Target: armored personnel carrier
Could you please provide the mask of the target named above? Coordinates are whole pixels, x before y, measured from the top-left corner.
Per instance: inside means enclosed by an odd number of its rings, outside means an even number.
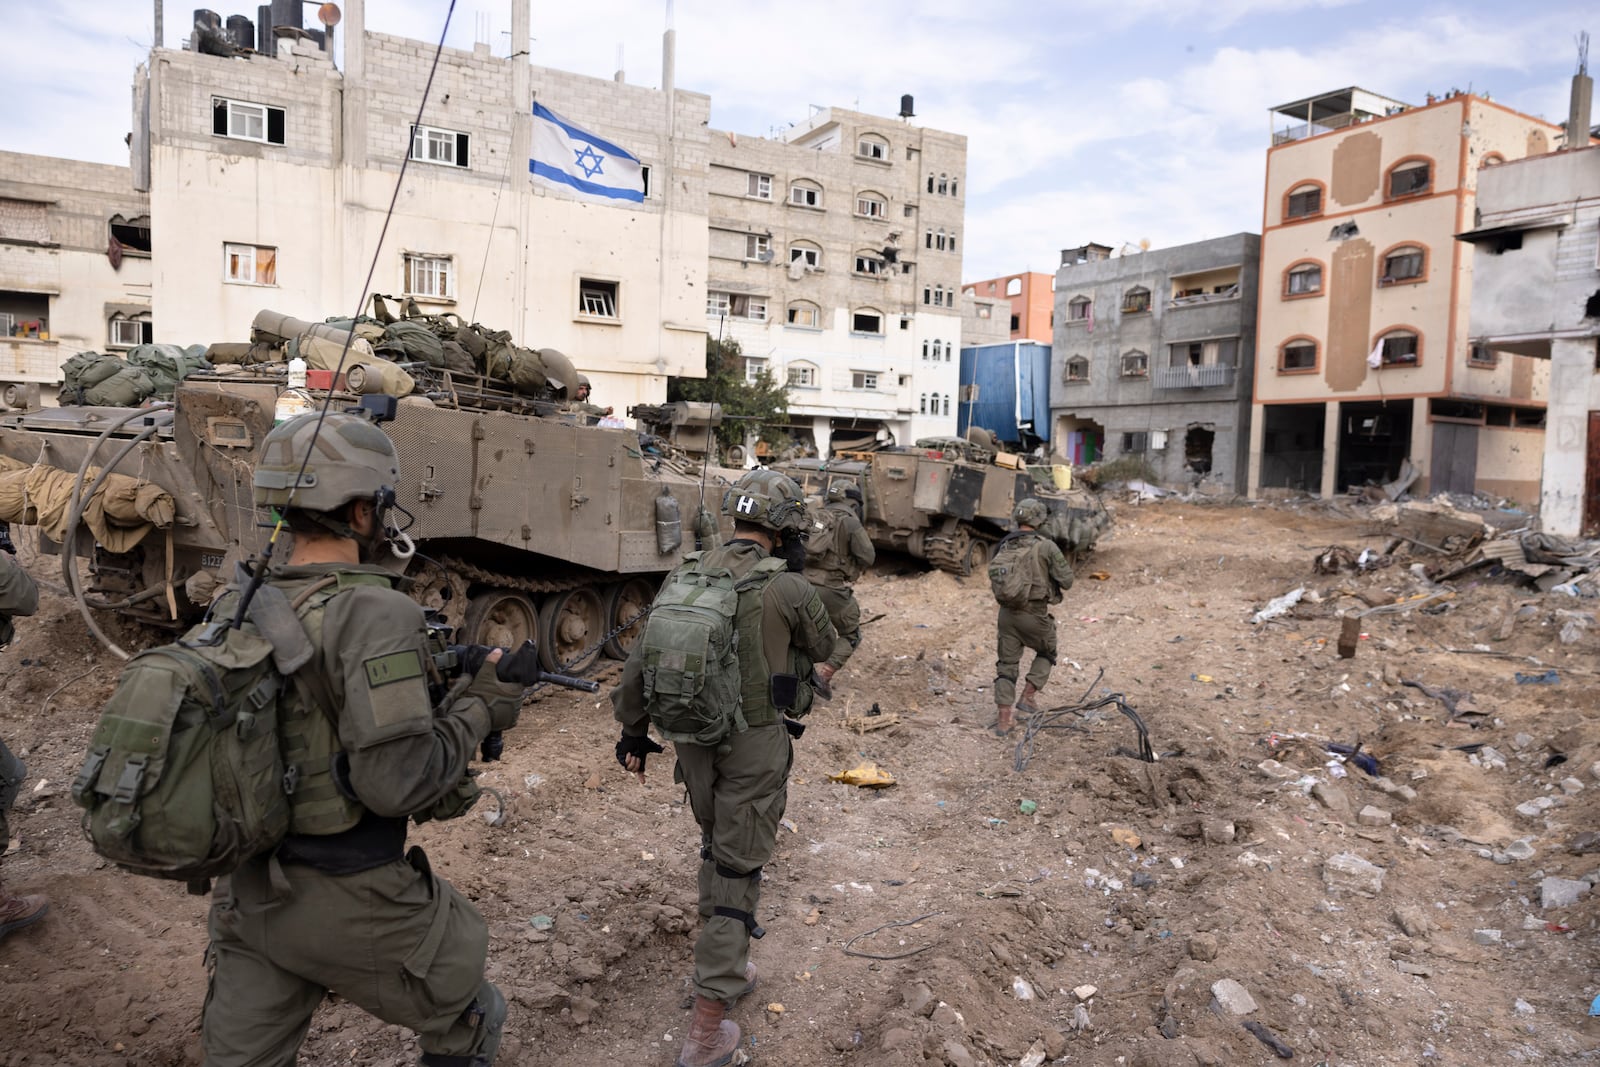
[[[1025,468],[998,465],[996,454],[955,437],[919,440],[913,447],[847,454],[834,460],[798,459],[776,466],[802,484],[808,495],[822,496],[831,485],[841,482],[858,486],[863,493],[866,530],[876,546],[907,553],[955,574],[985,571],[993,546],[1011,529],[1011,513],[1017,501],[1032,496],[1046,504],[1051,516],[1044,529],[1076,563],[1083,560],[1110,525],[1110,516],[1094,492],[1081,489],[1060,490],[1036,477]]]
[[[414,364],[405,366],[417,385],[384,427],[396,444],[402,471],[398,502],[414,519],[407,532],[418,548],[406,567],[414,596],[467,641],[511,646],[528,637],[537,641],[546,670],[582,674],[604,656],[624,658],[642,627],[626,625],[651,603],[662,576],[697,546],[692,531],[703,500],[714,515],[724,486],[742,472],[705,471],[666,450],[642,447],[638,431],[583,424],[550,391],[527,396],[491,378]],[[21,521],[44,522],[53,513],[62,543],[40,542],[64,555],[63,573],[94,629],[90,609],[107,610],[150,624],[175,628],[197,619],[240,562],[258,556],[270,532],[251,500],[255,454],[287,389],[284,364],[254,363],[231,374],[200,373],[179,384],[171,401],[140,409],[71,406],[0,415],[0,475],[72,486],[70,522],[59,509],[30,505]],[[108,527],[99,497],[112,473],[129,477],[127,493],[164,491],[171,502],[152,509],[147,531]],[[353,374],[334,382],[334,411],[357,404]],[[77,556],[91,558],[88,587],[77,588]],[[330,390],[310,388],[296,398],[318,405]]]

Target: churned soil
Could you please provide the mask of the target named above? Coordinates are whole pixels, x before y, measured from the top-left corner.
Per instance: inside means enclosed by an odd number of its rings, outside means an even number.
[[[1582,624],[1595,605],[1472,572],[1450,583],[1455,594],[1363,618],[1354,658],[1338,658],[1339,614],[1437,591],[1411,564],[1439,566],[1436,556],[1398,557],[1365,572],[1315,575],[1312,561],[1332,544],[1381,552],[1388,540],[1367,513],[1331,506],[1215,506],[1114,503],[1116,526],[1055,610],[1062,656],[1041,701],[1051,728],[1002,740],[991,735],[995,608],[982,575],[961,578],[888,557],[858,584],[865,639],[797,746],[787,817],[760,902],[759,989],[733,1010],[755,1062],[776,1065],[1228,1065],[1277,1062],[1274,1040],[1304,1063],[1338,1065],[1577,1063],[1596,1056],[1596,897],[1573,885],[1600,866],[1582,836],[1600,814],[1600,629]],[[482,767],[491,794],[467,818],[415,831],[437,869],[477,903],[491,927],[490,972],[511,1003],[500,1064],[671,1064],[688,1022],[698,833],[663,756],[642,785],[614,763],[615,729],[604,692],[538,692],[499,762]],[[98,860],[82,836],[68,789],[119,664],[91,638],[70,600],[52,594],[0,660],[0,733],[32,768],[11,824],[16,847],[0,869],[9,890],[48,893],[53,909],[43,923],[0,940],[0,1065],[198,1064],[206,902],[176,886],[124,874]],[[412,1064],[416,1041],[331,996],[314,1020],[302,1064]],[[1050,710],[1115,694],[1145,722],[1157,762],[1141,761],[1135,725],[1113,701],[1082,713]],[[869,760],[897,783],[871,790],[829,780]],[[1253,624],[1258,609],[1297,586],[1307,593],[1282,617]],[[1327,743],[1363,747],[1381,778],[1329,753]],[[1579,899],[1544,907],[1551,886]],[[53,577],[56,561],[31,559],[36,575]],[[118,631],[130,645],[155,635]]]

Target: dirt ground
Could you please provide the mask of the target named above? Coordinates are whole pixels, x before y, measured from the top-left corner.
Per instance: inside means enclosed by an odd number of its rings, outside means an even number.
[[[1309,1065],[1571,1064],[1600,1059],[1600,1034],[1586,1014],[1596,993],[1596,896],[1545,878],[1581,879],[1600,868],[1580,837],[1600,814],[1600,629],[1565,625],[1595,605],[1473,574],[1455,581],[1455,597],[1365,619],[1354,659],[1337,658],[1338,612],[1426,592],[1407,557],[1369,573],[1315,576],[1311,561],[1329,545],[1381,549],[1385,540],[1365,517],[1322,505],[1262,506],[1116,505],[1117,526],[1056,612],[1062,650],[1045,707],[1121,692],[1147,724],[1158,763],[1138,761],[1134,726],[1111,705],[1081,719],[1064,712],[1023,746],[991,737],[994,609],[986,584],[888,559],[859,584],[866,639],[797,747],[786,827],[762,894],[761,989],[734,1010],[756,1062],[775,1065],[1260,1064],[1279,1058],[1247,1023]],[[642,786],[615,765],[609,703],[590,695],[541,693],[483,781],[505,797],[506,822],[491,827],[492,797],[467,819],[415,832],[440,871],[476,901],[491,926],[490,974],[512,1002],[501,1064],[671,1063],[687,1024],[698,835],[663,757]],[[0,1065],[197,1064],[205,903],[176,886],[122,874],[98,861],[81,836],[67,790],[116,670],[66,600],[53,595],[0,660],[0,732],[33,768],[11,826],[20,846],[3,861],[7,887],[51,896],[49,918],[0,942]],[[334,1001],[318,1012],[302,1063],[402,1065],[417,1055],[410,1036]],[[897,785],[868,791],[828,780],[866,758],[892,773]],[[1380,762],[1381,780],[1329,756],[1325,742],[1357,743]],[[1272,598],[1304,584],[1308,596],[1282,619],[1252,625],[1251,616]],[[861,735],[845,727],[875,704],[899,723]],[[1453,724],[1444,703],[1403,681],[1464,692]],[[1586,893],[1565,907],[1543,897],[1561,888]]]

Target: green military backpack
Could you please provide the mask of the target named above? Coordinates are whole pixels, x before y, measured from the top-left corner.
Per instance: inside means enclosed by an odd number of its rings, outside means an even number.
[[[824,571],[837,569],[841,562],[842,550],[840,544],[843,515],[839,512],[825,507],[808,509],[806,517],[805,536],[806,570]]]
[[[739,596],[744,591],[759,588],[787,569],[783,559],[764,558],[744,578],[736,578],[727,568],[703,568],[701,555],[693,552],[668,579],[657,596],[641,637],[645,704],[651,721],[663,740],[711,746],[746,728],[742,704],[737,622]]]
[[[198,883],[230,872],[245,860],[274,848],[287,833],[297,769],[285,766],[279,739],[279,706],[289,675],[309,661],[314,651],[301,620],[341,590],[331,581],[292,606],[282,590],[262,584],[252,599],[246,621],[236,629],[221,621],[197,625],[176,642],[137,653],[127,664],[102,714],[71,795],[84,810],[83,824],[97,854],[136,874]]]
[[[1018,531],[1009,534],[1002,539],[991,558],[988,570],[992,593],[1001,606],[1014,609],[1025,608],[1032,598],[1031,594],[1039,583],[1038,564],[1033,548],[1033,538],[1039,535],[1032,531]]]

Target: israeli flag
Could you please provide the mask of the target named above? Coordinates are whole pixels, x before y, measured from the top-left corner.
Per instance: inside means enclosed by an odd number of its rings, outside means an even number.
[[[569,122],[536,101],[533,106],[532,157],[529,164],[532,180],[591,202],[604,203],[630,202],[641,203],[644,198],[643,172],[639,160],[623,149]]]

